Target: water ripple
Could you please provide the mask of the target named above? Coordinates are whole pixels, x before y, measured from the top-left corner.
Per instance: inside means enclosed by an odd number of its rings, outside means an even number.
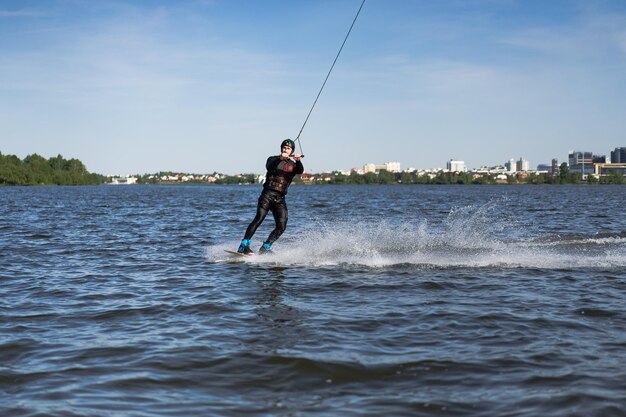
[[[621,213],[626,187],[367,187],[295,187],[288,197],[291,221],[273,256],[232,259],[222,249],[236,247],[255,207],[259,187],[137,187],[0,187],[0,415],[5,416],[241,416],[245,415],[324,416],[598,416],[625,415],[626,310],[623,301],[626,297],[626,218],[605,213]],[[255,235],[255,248],[273,228],[270,218]]]

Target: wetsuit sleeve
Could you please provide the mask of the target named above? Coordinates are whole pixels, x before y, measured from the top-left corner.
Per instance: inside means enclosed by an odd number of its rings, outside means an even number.
[[[277,167],[281,160],[279,156],[270,156],[267,160],[266,164],[266,168],[268,172],[274,171]]]
[[[299,175],[303,173],[304,172],[304,168],[302,162],[300,161],[296,161],[295,168],[295,170],[294,171],[296,175]]]

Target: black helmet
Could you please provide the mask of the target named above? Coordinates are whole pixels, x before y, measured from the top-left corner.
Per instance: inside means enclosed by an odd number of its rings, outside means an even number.
[[[283,146],[287,146],[291,147],[292,151],[291,154],[293,154],[295,150],[295,143],[293,140],[289,139],[284,139],[286,140],[283,140],[280,147],[281,147],[281,152]]]

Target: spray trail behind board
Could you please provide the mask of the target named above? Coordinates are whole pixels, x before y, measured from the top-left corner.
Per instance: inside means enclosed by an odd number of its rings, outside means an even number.
[[[292,266],[349,266],[382,267],[400,265],[430,268],[466,267],[475,268],[495,267],[502,268],[544,268],[548,269],[591,268],[616,269],[626,267],[626,232],[573,236],[546,236],[527,224],[518,224],[515,220],[502,214],[500,201],[493,201],[479,207],[467,206],[453,210],[442,224],[429,224],[427,220],[417,218],[411,221],[348,221],[314,222],[301,231],[289,233],[275,244],[275,253],[270,256],[256,256],[246,259],[246,262]],[[222,248],[238,246],[238,240],[208,247],[205,256],[208,261],[226,260]]]

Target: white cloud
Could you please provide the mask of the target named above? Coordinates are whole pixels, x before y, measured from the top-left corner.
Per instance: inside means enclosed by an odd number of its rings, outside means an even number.
[[[0,88],[31,93],[40,92],[40,99],[84,100],[86,96],[95,99],[119,98],[137,96],[167,97],[172,94],[197,96],[204,93],[206,100],[273,93],[280,94],[284,89],[279,82],[286,73],[282,63],[288,58],[252,51],[211,40],[177,41],[175,34],[167,33],[167,15],[163,9],[138,23],[120,19],[99,23],[96,27],[58,30],[50,37],[57,40],[48,47],[27,51],[20,50],[6,51],[0,59],[0,74],[6,82]]]
[[[499,40],[501,44],[529,50],[542,53],[544,59],[606,59],[613,60],[616,47],[623,52],[626,47],[626,15],[617,13],[613,14],[600,13],[596,11],[584,10],[579,19],[572,22],[564,23],[558,26],[554,25],[547,27],[534,27],[503,34]]]
[[[13,11],[5,10],[0,10],[0,18],[21,17],[32,17],[39,16],[42,14],[41,13],[29,10],[17,10]]]
[[[584,35],[575,31],[564,28],[559,29],[551,28],[530,28],[502,37],[499,42],[503,44],[544,53],[549,54],[570,55],[577,52],[584,43]]]

